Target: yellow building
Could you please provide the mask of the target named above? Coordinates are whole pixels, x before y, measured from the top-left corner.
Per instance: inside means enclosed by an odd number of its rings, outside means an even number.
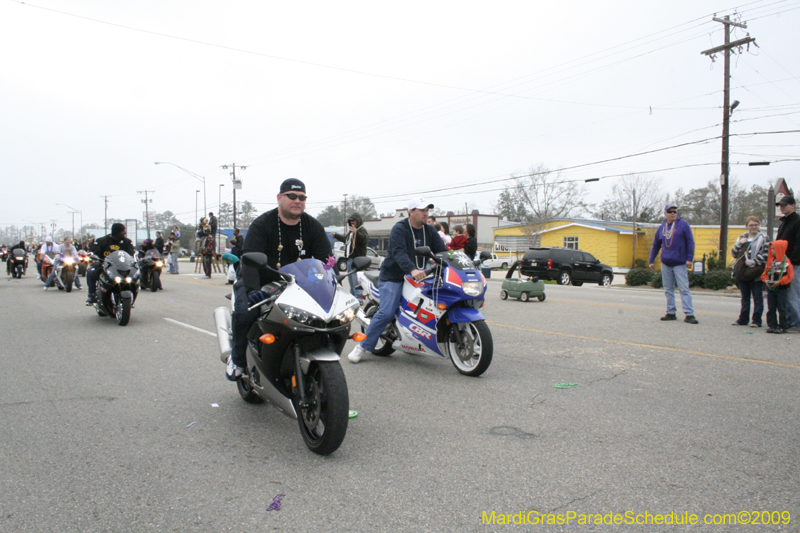
[[[601,261],[613,267],[628,268],[632,266],[633,244],[632,223],[585,219],[555,219],[550,221],[539,231],[527,225],[519,224],[494,228],[494,249],[500,255],[521,258],[525,250],[531,246],[572,248],[588,252]],[[705,256],[718,251],[720,226],[691,226],[695,242],[695,260],[701,260]],[[635,258],[647,262],[655,234],[659,224],[637,223],[637,241]],[[727,241],[730,249],[739,236],[746,231],[745,225],[729,226]],[[660,268],[660,261],[656,259],[656,269]],[[725,255],[731,254],[729,249]]]

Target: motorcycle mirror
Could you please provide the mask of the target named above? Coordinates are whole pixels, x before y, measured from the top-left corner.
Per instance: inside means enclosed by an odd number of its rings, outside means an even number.
[[[361,271],[367,268],[371,263],[370,257],[363,256],[359,257],[353,259],[353,265],[356,271]]]
[[[428,256],[432,253],[430,247],[426,246],[415,247],[415,254],[417,255],[424,256]]]
[[[241,258],[243,264],[250,267],[263,268],[267,266],[267,258],[266,254],[259,252],[251,252],[244,254]]]

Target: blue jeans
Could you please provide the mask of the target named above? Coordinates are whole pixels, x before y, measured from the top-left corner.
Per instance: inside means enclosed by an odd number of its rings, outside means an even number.
[[[694,314],[691,294],[689,288],[688,270],[685,264],[674,266],[669,266],[662,263],[662,280],[666,295],[667,303],[667,314],[676,314],[675,291],[676,282],[680,293],[683,312],[688,316],[693,316]]]
[[[745,325],[749,323],[750,303],[751,296],[754,304],[753,309],[752,324],[762,325],[762,316],[764,308],[763,296],[764,288],[764,283],[759,279],[751,281],[739,281],[737,282],[741,292],[741,306],[740,315],[737,321],[740,324]]]
[[[169,264],[169,272],[171,273],[173,272],[178,273],[178,261],[179,253],[170,253],[169,255],[171,260]]]
[[[87,270],[86,275],[87,293],[90,297],[96,293],[96,286],[102,266],[98,262],[98,266],[96,269],[94,265],[90,265]]]
[[[371,319],[370,324],[366,332],[366,339],[361,342],[361,347],[365,350],[369,352],[373,351],[381,335],[394,316],[401,302],[403,282],[385,281],[379,281],[380,308]]]
[[[354,296],[360,299],[362,295],[356,291],[356,286],[358,285],[357,274],[356,272],[352,272],[352,273],[348,275],[348,282],[350,286],[350,293]],[[353,267],[353,259],[347,259],[347,269],[352,271]]]
[[[766,316],[768,327],[775,329],[775,328],[788,329],[791,325],[791,321],[795,319],[792,315],[790,306],[788,304],[788,300],[791,295],[791,288],[778,288],[777,290],[767,290],[768,308]]]
[[[789,286],[789,292],[786,304],[787,312],[790,316],[789,317],[788,327],[794,327],[800,329],[800,272],[792,280]]]
[[[239,279],[234,285],[235,298],[234,307],[232,314],[232,328],[233,342],[231,358],[235,365],[243,368],[247,366],[246,357],[247,342],[249,331],[256,322],[259,316],[260,312],[258,308],[248,311],[249,304],[248,295],[248,291],[243,279]]]

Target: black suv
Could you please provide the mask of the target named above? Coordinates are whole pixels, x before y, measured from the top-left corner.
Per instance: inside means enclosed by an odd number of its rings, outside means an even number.
[[[531,248],[524,254],[520,268],[521,274],[525,276],[536,276],[542,279],[557,280],[559,284],[566,285],[570,283],[575,286],[580,286],[585,282],[597,283],[603,286],[609,286],[613,279],[612,267],[601,263],[589,253],[578,250],[559,248]]]

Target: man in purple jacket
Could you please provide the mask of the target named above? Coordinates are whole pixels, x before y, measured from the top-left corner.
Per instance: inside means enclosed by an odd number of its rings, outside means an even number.
[[[689,289],[688,268],[692,266],[695,245],[692,232],[689,224],[677,216],[677,206],[673,204],[666,204],[665,209],[666,219],[658,229],[654,238],[649,260],[649,269],[655,270],[654,260],[661,250],[662,279],[667,301],[667,314],[660,319],[663,321],[676,320],[675,285],[677,283],[681,298],[683,310],[686,316],[684,322],[692,324],[699,324],[694,315],[691,293]]]

